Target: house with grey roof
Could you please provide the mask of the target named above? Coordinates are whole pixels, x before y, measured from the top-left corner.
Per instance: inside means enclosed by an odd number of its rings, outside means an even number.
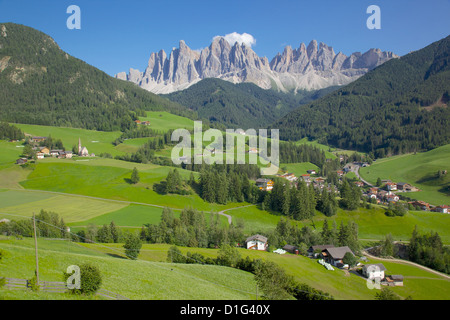
[[[368,264],[363,266],[362,270],[362,274],[367,278],[371,280],[377,279],[382,280],[385,278],[385,271],[387,270],[383,264],[382,263],[379,263],[375,264]]]
[[[339,268],[344,266],[344,264],[343,259],[346,253],[348,252],[354,255],[350,248],[347,246],[342,246],[344,247],[340,247],[326,248],[323,252],[322,250],[322,255],[325,261],[326,262]]]

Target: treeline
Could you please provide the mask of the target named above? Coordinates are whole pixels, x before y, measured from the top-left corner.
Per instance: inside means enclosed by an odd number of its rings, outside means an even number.
[[[262,192],[248,179],[254,179],[260,176],[260,169],[255,165],[246,164],[244,165],[211,165],[213,166],[204,165],[201,169],[199,182],[194,182],[193,186],[198,192],[202,199],[207,202],[214,203],[225,204],[229,202],[243,202],[256,203],[261,201]]]
[[[0,121],[0,140],[21,140],[25,138],[24,134],[21,129],[18,128],[13,125],[8,125],[10,124],[6,123]]]
[[[444,246],[440,237],[437,232],[431,232],[427,234],[420,234],[416,226],[412,233],[412,234],[408,248],[408,255],[410,260],[438,271],[450,274],[450,250]]]
[[[158,225],[154,224],[148,224],[142,227],[140,235],[141,240],[150,243],[162,243],[171,244],[179,246],[191,247],[214,248],[219,247],[223,244],[237,245],[244,242],[244,226],[242,221],[238,221],[236,224],[226,225],[222,223],[218,214],[211,214],[207,220],[204,213],[191,208],[187,208],[183,209],[179,217],[176,217],[171,208],[164,208],[162,214],[161,221]]]
[[[252,259],[248,256],[244,259],[237,249],[226,244],[221,246],[217,258],[206,257],[199,253],[194,253],[188,252],[184,256],[176,245],[169,248],[167,256],[167,262],[173,263],[198,264],[217,265],[231,267],[253,273],[256,281],[263,292],[263,299],[274,300],[293,299],[302,300],[334,300],[333,296],[323,291],[314,288],[306,284],[297,282],[292,276],[287,275],[283,269],[273,262],[265,261],[261,259]]]
[[[147,126],[140,125],[135,128],[129,129],[122,133],[120,137],[113,141],[113,145],[117,146],[125,141],[125,140],[130,139],[153,137],[161,137],[165,145],[172,144],[171,140],[171,136],[173,131],[174,130],[170,129],[166,132],[161,131],[153,129]],[[164,148],[164,145],[160,146]]]
[[[36,233],[38,237],[53,238],[69,238],[70,234],[66,225],[62,217],[61,217],[56,213],[42,210],[37,214],[35,215],[36,221]],[[0,234],[4,234],[9,236],[24,237],[33,237],[34,232],[33,223],[33,218],[30,219],[12,220],[6,223],[0,223]]]

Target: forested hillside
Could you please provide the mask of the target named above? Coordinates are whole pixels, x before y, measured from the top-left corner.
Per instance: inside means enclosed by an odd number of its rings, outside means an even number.
[[[76,58],[62,51],[52,38],[43,33],[28,27],[11,23],[0,24],[2,30],[0,37],[0,121],[56,126],[63,126],[107,131],[124,130],[129,129],[135,125],[133,121],[138,116],[145,116],[144,110],[163,110],[192,118],[196,114],[177,104],[142,89],[131,83],[116,79]]]
[[[223,124],[225,127],[246,129],[251,128],[259,128],[266,127],[273,122],[291,111],[302,104],[310,102],[323,96],[338,87],[333,87],[316,91],[299,91],[296,95],[279,92],[272,90],[265,90],[251,83],[234,84],[230,82],[214,78],[209,78],[201,81],[185,90],[165,95],[171,100],[186,106],[198,113],[199,118],[207,120],[212,124]]]
[[[431,149],[450,142],[450,133],[449,127],[450,111],[448,107],[450,99],[450,36],[426,47],[397,59],[390,60],[354,82],[316,101],[300,107],[273,124],[272,128],[279,128],[281,139],[297,140],[306,136],[337,147],[370,152],[379,157],[387,155]]]

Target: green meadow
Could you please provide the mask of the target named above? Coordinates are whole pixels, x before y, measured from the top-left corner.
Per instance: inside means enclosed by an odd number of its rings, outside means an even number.
[[[379,176],[382,180],[389,179],[395,182],[405,182],[414,185],[422,191],[405,193],[404,195],[413,199],[422,200],[434,205],[450,204],[450,160],[450,144],[429,151],[415,154],[408,154],[381,159],[376,161],[370,167],[361,168],[360,173],[361,177],[374,185]],[[447,170],[448,174],[439,179],[436,173],[440,170]]]
[[[366,279],[355,273],[348,273],[338,269],[328,271],[314,259],[290,254],[281,255],[273,253],[250,250],[240,248],[238,253],[244,258],[248,256],[252,259],[261,259],[274,262],[283,268],[298,281],[332,294],[338,300],[371,300],[375,298],[376,289],[370,290],[366,284]],[[381,262],[387,267],[387,274],[403,274],[405,286],[392,288],[395,292],[404,298],[411,296],[415,299],[431,299],[435,300],[446,299],[450,296],[450,280],[443,277],[417,267],[396,262]],[[140,260],[159,262],[166,261],[167,252],[171,245],[161,244],[144,244],[139,255]],[[104,253],[117,254],[124,257],[123,249],[120,244],[101,245],[97,244],[82,244],[86,247]],[[178,247],[185,256],[187,252],[203,254],[205,257],[216,258],[218,254],[218,249],[196,248]],[[371,258],[368,263],[378,263],[382,261]]]
[[[317,173],[319,169],[316,165],[315,165],[309,162],[306,162],[302,163],[298,163],[280,164],[280,168],[286,172],[293,173],[294,173],[296,177],[301,177],[301,175],[306,174],[308,170],[316,170]]]
[[[89,263],[96,265],[100,269],[103,279],[102,288],[122,295],[130,299],[137,300],[143,299],[150,300],[209,300],[213,299],[224,300],[244,300],[255,299],[255,282],[252,274],[235,269],[217,266],[188,265],[172,264],[142,260],[134,261],[117,257],[117,250],[107,254],[65,241],[39,239],[38,244],[40,279],[46,281],[62,281],[62,275],[68,266]],[[0,275],[6,277],[29,279],[33,278],[35,267],[34,244],[32,239],[14,240],[0,240],[0,248],[7,253],[0,264]],[[30,296],[37,299],[65,299],[71,296],[56,294],[52,296],[44,292]],[[0,293],[0,298],[9,296],[12,290],[1,288]],[[25,298],[20,294],[19,299]]]
[[[182,128],[193,130],[194,126],[194,121],[190,119],[172,114],[167,112],[157,111],[148,111],[146,117],[140,117],[139,119],[142,121],[150,121],[149,127],[156,130],[167,131],[171,129],[184,129]]]
[[[57,127],[56,127],[22,124],[13,124],[25,133],[30,134],[33,136],[51,136],[55,139],[61,139],[66,150],[72,150],[73,145],[77,145],[80,138],[83,147],[84,146],[88,149],[89,153],[93,153],[97,155],[101,153],[109,153],[113,155],[124,154],[113,147],[112,142],[121,136],[121,132],[106,132],[82,129]]]

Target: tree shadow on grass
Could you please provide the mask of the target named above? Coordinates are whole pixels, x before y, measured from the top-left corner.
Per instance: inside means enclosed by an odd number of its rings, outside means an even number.
[[[127,259],[127,258],[118,254],[108,253],[106,253],[107,255],[114,258]]]

